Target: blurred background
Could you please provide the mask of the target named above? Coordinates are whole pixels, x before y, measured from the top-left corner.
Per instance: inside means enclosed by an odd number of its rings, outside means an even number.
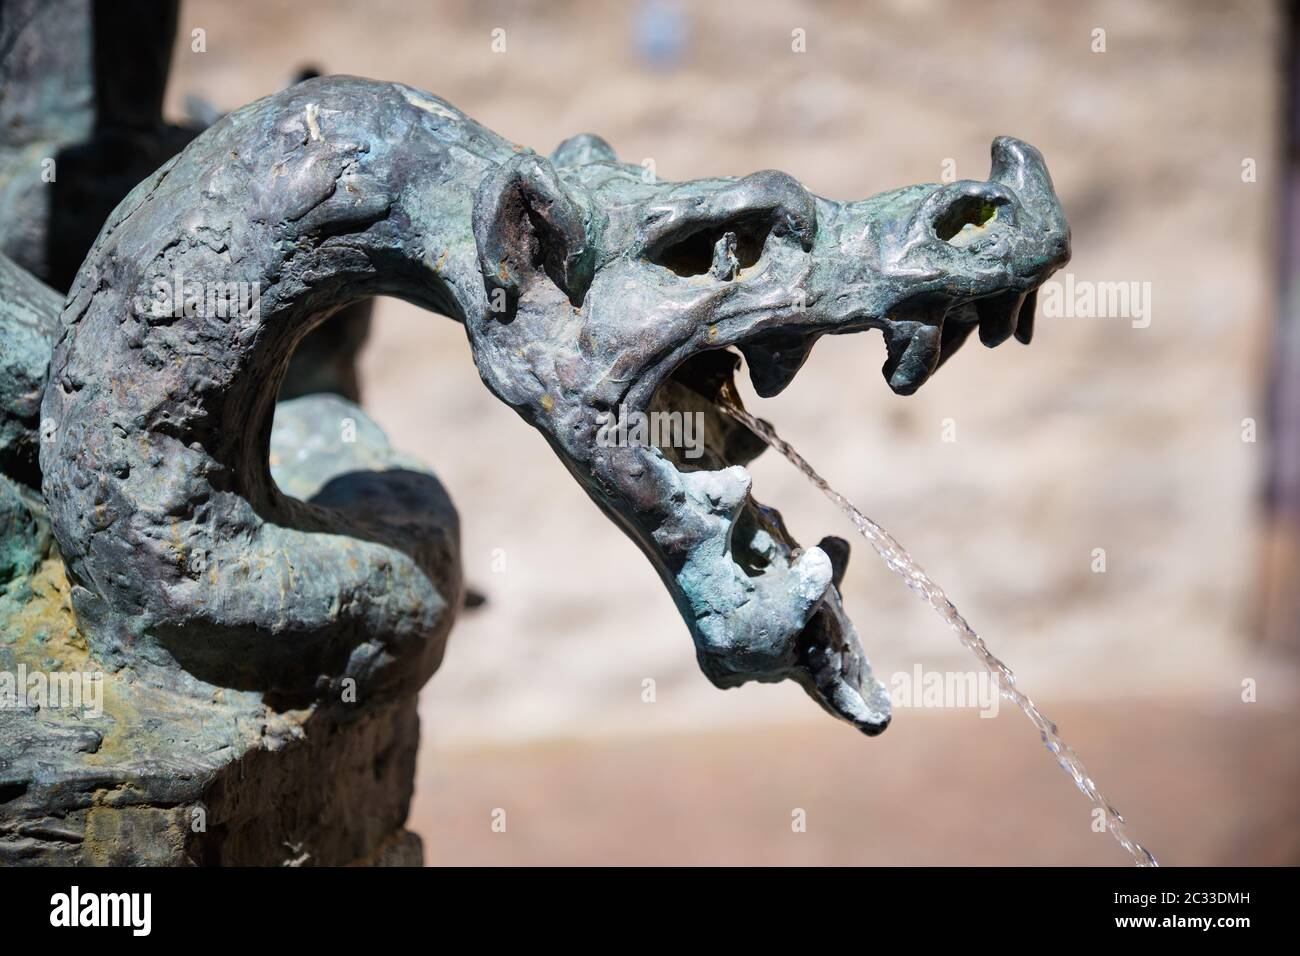
[[[499,134],[544,153],[575,132],[599,132],[628,163],[652,160],[660,178],[684,179],[782,168],[825,197],[850,200],[911,183],[987,176],[991,138],[1011,133],[1042,149],[1074,231],[1074,260],[1053,282],[1148,282],[1148,320],[1040,314],[1034,344],[986,350],[973,340],[913,398],[894,397],[878,372],[885,350],[876,333],[824,340],[790,389],[756,406],[830,481],[912,550],[1077,749],[1136,835],[1165,863],[1300,863],[1294,533],[1276,473],[1288,438],[1273,427],[1286,409],[1269,380],[1288,382],[1278,294],[1288,144],[1286,10],[1265,0],[1234,3],[789,2],[321,2],[185,0],[181,12],[166,114],[183,119],[191,96],[224,111],[285,87],[302,67],[400,81],[441,95]],[[1125,864],[1021,714],[1006,705],[990,720],[973,708],[899,708],[885,735],[870,740],[825,715],[793,684],[716,691],[698,671],[687,629],[645,557],[590,503],[541,438],[481,386],[459,325],[383,299],[362,361],[362,401],[398,446],[432,464],[461,511],[466,577],[488,600],[457,623],[443,665],[422,696],[423,748],[412,821],[430,864],[534,863]],[[953,634],[861,545],[847,568],[844,597],[878,675],[974,669]],[[802,542],[852,529],[791,467],[771,453],[753,464],[756,497],[779,507]]]

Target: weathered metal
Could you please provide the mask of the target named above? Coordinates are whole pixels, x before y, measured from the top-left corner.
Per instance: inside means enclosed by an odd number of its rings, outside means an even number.
[[[715,415],[708,416],[705,467],[689,467],[669,449],[640,445],[602,447],[596,435],[609,415],[656,406],[706,412],[729,371],[728,346],[744,352],[760,395],[780,391],[822,335],[881,328],[887,343],[886,379],[902,395],[917,389],[977,326],[989,346],[1032,329],[1026,298],[1068,256],[1068,231],[1040,156],[1009,137],[995,141],[990,181],[911,187],[852,204],[820,200],[783,172],[683,183],[649,182],[592,136],[564,143],[551,160],[506,142],[434,96],[400,85],[336,76],[307,82],[230,114],[133,191],[110,219],[70,291],[42,414],[59,425],[42,450],[43,490],[92,648],[106,660],[187,672],[213,683],[299,693],[348,676],[380,681],[388,663],[415,654],[428,662],[400,679],[423,681],[440,653],[419,648],[443,637],[458,594],[435,588],[438,555],[367,529],[352,515],[290,499],[271,478],[266,456],[278,383],[294,346],[323,314],[364,296],[394,295],[461,320],[484,383],[542,433],[594,500],[635,539],[663,575],[693,635],[701,667],[717,685],[795,678],[824,706],[869,733],[884,728],[889,710],[838,600],[827,550],[797,546],[773,511],[754,504],[743,465],[758,449]],[[236,281],[260,289],[257,313],[233,319],[143,308],[182,279],[209,289]]]
[[[915,391],[977,329],[986,346],[1032,335],[1034,289],[1068,258],[1069,232],[1038,151],[1010,137],[995,140],[989,180],[914,186],[848,204],[815,197],[784,172],[677,183],[651,180],[594,135],[572,137],[547,158],[498,137],[438,97],[400,84],[334,76],[308,81],[224,116],[130,192],[105,223],[54,319],[57,298],[15,267],[0,261],[0,308],[0,322],[27,344],[1,366],[0,450],[10,478],[0,488],[0,519],[12,530],[0,616],[15,636],[0,659],[106,670],[106,713],[70,724],[57,714],[0,715],[0,740],[18,755],[0,760],[0,810],[35,832],[74,817],[90,839],[92,809],[107,799],[139,808],[145,833],[174,835],[153,860],[266,861],[264,848],[281,835],[236,799],[220,803],[221,779],[267,752],[297,746],[316,767],[360,762],[377,739],[413,741],[414,693],[436,668],[463,597],[455,510],[433,475],[396,454],[355,404],[329,395],[276,403],[294,348],[329,315],[376,295],[394,295],[463,322],[483,383],[538,430],[599,507],[635,541],[659,571],[691,632],[702,671],[719,687],[792,678],[826,709],[871,735],[887,726],[890,706],[838,597],[849,546],[835,537],[801,548],[774,511],[753,500],[746,466],[765,446],[718,409],[743,355],[758,395],[775,395],[790,382],[820,337],[879,328],[886,342],[885,380],[900,395]],[[318,862],[370,856],[402,826],[413,748],[407,746],[380,824],[317,843]],[[13,858],[52,853],[66,861],[121,860],[144,851],[118,815],[99,836],[75,849],[40,834],[0,847]],[[610,439],[611,424],[643,412],[699,421],[699,444]],[[176,814],[213,806],[239,841],[175,833]],[[292,770],[278,770],[267,799],[290,792]],[[38,415],[31,392],[48,359],[49,376]]]

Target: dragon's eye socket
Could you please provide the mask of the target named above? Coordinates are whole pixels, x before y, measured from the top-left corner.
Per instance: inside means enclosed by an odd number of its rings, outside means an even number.
[[[720,278],[729,279],[734,277],[736,271],[749,268],[756,264],[762,256],[772,224],[770,218],[765,216],[744,216],[715,225],[695,226],[662,243],[648,255],[650,261],[671,271],[680,276],[695,276],[713,272]],[[717,268],[719,257],[735,257],[730,271]],[[734,243],[727,236],[734,236]]]

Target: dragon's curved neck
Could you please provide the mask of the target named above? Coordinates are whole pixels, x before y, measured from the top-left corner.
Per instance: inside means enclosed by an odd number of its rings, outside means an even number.
[[[360,562],[337,547],[337,535],[351,533],[345,516],[282,496],[269,475],[268,448],[277,389],[296,343],[325,316],[358,298],[389,294],[463,321],[486,307],[471,224],[475,188],[517,148],[438,99],[403,85],[336,77],[301,84],[229,114],[133,191],[115,211],[83,264],[67,300],[42,413],[59,427],[41,455],[54,529],[74,580],[83,585],[83,611],[101,621],[110,645],[197,626],[262,634],[309,634],[319,647],[360,626],[381,637],[419,630],[420,583],[409,558],[373,543]],[[194,554],[251,570],[247,594],[232,603],[197,579],[185,557]],[[286,622],[281,595],[303,587],[294,567],[312,567],[317,594]]]

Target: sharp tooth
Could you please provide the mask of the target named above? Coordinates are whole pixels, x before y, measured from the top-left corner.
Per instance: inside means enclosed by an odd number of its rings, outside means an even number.
[[[1017,317],[1021,309],[1025,296],[1021,293],[1009,292],[1004,294],[979,300],[975,304],[979,319],[980,341],[987,347],[995,347],[1010,337],[1017,327]]]
[[[814,336],[789,334],[766,337],[762,340],[740,346],[749,369],[751,381],[759,397],[768,398],[777,395],[789,384],[806,361],[816,340]]]
[[[910,334],[900,329],[887,334],[886,342],[889,354],[882,370],[892,390],[898,395],[911,395],[930,377],[938,365],[941,349],[941,328],[936,325],[917,325]]]
[[[1015,338],[1023,344],[1029,344],[1033,336],[1036,306],[1037,288],[1027,294],[1020,310],[1019,318],[1015,333]]]
[[[832,584],[833,571],[830,559],[819,547],[812,547],[804,550],[790,566],[790,594],[804,624],[813,610],[824,598],[828,589]]]
[[[832,580],[837,589],[841,585],[846,569],[850,554],[850,543],[844,539],[836,536],[826,536],[819,542],[818,547],[825,552],[831,561],[832,569]]]

